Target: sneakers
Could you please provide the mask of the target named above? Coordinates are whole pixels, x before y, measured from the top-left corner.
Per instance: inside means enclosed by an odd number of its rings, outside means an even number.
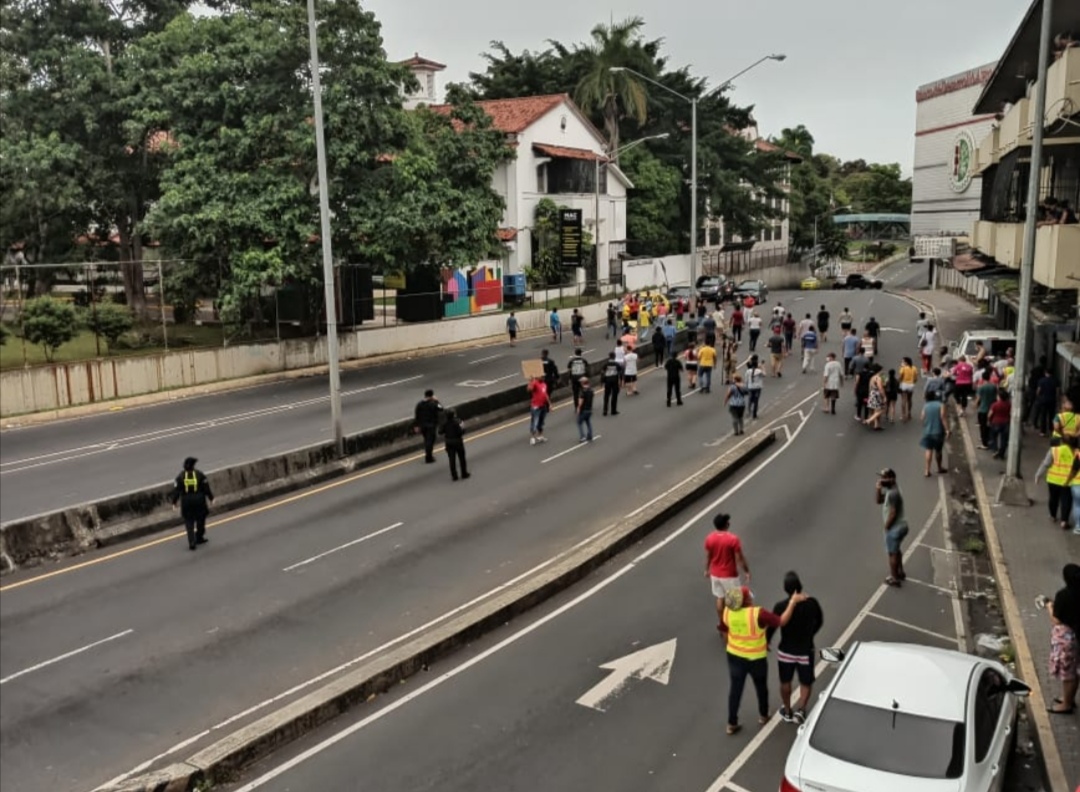
[[[806,719],[806,713],[804,709],[799,709],[794,711],[794,720],[796,724],[801,725],[805,723]]]
[[[530,440],[530,445],[534,445],[533,446],[537,444],[537,438],[535,437],[531,437]]]
[[[782,721],[789,723],[795,722],[795,716],[792,710],[789,708],[783,706],[779,708],[778,713]]]

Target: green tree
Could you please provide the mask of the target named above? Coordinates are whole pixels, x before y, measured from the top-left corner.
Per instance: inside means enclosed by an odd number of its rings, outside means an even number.
[[[46,359],[51,362],[57,349],[74,338],[79,328],[76,311],[71,304],[47,297],[41,297],[28,301],[25,306],[23,318],[24,336],[30,343],[42,345]]]
[[[123,306],[112,303],[103,302],[83,312],[83,322],[87,328],[99,336],[105,338],[110,352],[114,349],[118,339],[125,333],[130,331],[134,324],[133,318],[130,310]]]
[[[470,84],[464,87],[476,98],[497,99],[556,94],[573,92],[576,81],[568,58],[552,48],[536,52],[524,50],[519,54],[513,54],[502,41],[494,41],[490,43],[491,51],[483,54],[488,67],[482,72],[469,73]]]
[[[650,76],[655,64],[644,48],[641,33],[645,21],[639,17],[633,17],[616,24],[595,26],[591,32],[591,43],[577,48],[582,73],[575,89],[575,99],[586,111],[601,115],[609,152],[619,149],[620,124],[623,119],[631,119],[639,125],[644,123],[647,115],[648,93],[644,82],[633,73],[626,71],[612,71],[613,67],[630,68]]]
[[[843,179],[842,188],[849,198],[854,211],[858,213],[886,213],[909,214],[911,207],[911,180],[902,178],[899,164],[870,164],[861,169],[851,169]],[[845,163],[841,170],[842,174],[850,163]],[[857,163],[864,164],[860,159]]]
[[[6,345],[8,339],[11,334],[5,325],[0,325],[0,346]]]
[[[663,162],[642,146],[626,152],[620,165],[634,184],[627,203],[627,233],[629,250],[636,255],[663,256],[678,250],[686,237],[679,225],[681,218],[679,206],[682,177],[678,168]]]

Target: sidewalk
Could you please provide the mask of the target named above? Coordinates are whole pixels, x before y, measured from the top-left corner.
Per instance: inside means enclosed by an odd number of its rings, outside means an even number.
[[[975,415],[972,411],[963,421],[974,469],[982,484],[981,508],[991,556],[998,552],[1001,558],[994,558],[1003,607],[1015,647],[1019,672],[1034,689],[1030,702],[1031,715],[1038,733],[1052,792],[1069,792],[1080,787],[1080,713],[1069,716],[1048,715],[1045,710],[1060,693],[1060,683],[1047,675],[1051,623],[1045,613],[1036,607],[1034,600],[1040,593],[1051,597],[1063,584],[1060,573],[1065,562],[1080,560],[1080,538],[1059,528],[1048,516],[1046,487],[1034,477],[1048,447],[1048,441],[1029,429],[1024,430],[1020,470],[1033,503],[1028,508],[994,504],[1005,462],[993,459],[988,451],[977,450],[978,434]],[[963,298],[947,292],[915,291],[906,295],[935,310],[944,339],[956,339],[964,329],[988,325],[988,320]]]

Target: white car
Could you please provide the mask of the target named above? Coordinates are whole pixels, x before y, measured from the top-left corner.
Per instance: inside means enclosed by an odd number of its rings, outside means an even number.
[[[856,642],[847,654],[838,649],[822,649],[823,660],[843,663],[799,731],[786,761],[779,792],[988,792],[1002,788],[1006,767],[1015,740],[1018,699],[1031,691],[1000,663],[955,651],[902,643]]]

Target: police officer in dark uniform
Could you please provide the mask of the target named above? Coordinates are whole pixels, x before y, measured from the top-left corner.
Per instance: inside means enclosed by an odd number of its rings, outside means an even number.
[[[617,406],[623,367],[615,359],[615,353],[610,351],[609,356],[602,369],[601,375],[604,387],[603,404],[603,415],[618,415]]]
[[[580,380],[588,374],[588,365],[586,360],[583,356],[581,348],[574,349],[574,355],[569,358],[567,369],[570,375],[569,379],[571,383],[574,408],[577,409],[582,388]]]
[[[170,500],[175,509],[178,505],[184,521],[190,550],[194,551],[198,545],[208,542],[205,536],[205,525],[209,510],[209,503],[213,502],[214,497],[204,473],[196,469],[197,460],[193,457],[189,457],[184,460],[182,472],[176,478]]]
[[[424,441],[425,463],[435,463],[433,452],[436,439],[440,414],[443,409],[442,405],[435,399],[433,390],[429,389],[424,392],[424,399],[417,403],[415,410],[415,422],[414,431],[422,434]]]
[[[445,413],[445,421],[443,427],[439,429],[439,433],[443,434],[445,442],[445,449],[449,462],[450,470],[453,482],[458,480],[458,463],[460,463],[461,479],[468,479],[471,475],[468,471],[464,441],[465,429],[464,424],[453,409],[447,409]]]

